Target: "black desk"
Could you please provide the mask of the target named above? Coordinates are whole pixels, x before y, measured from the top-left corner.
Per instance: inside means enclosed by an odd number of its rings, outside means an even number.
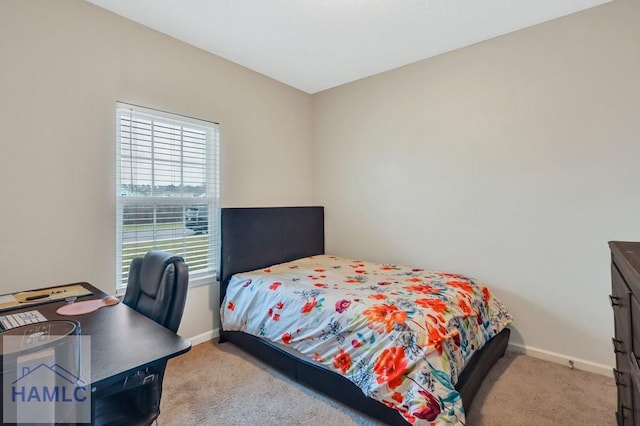
[[[67,319],[79,322],[82,336],[91,336],[91,384],[93,398],[109,385],[118,381],[158,360],[166,360],[187,352],[192,347],[190,342],[122,303],[101,308],[91,313],[77,316],[61,316],[56,314],[56,310],[67,303],[62,301],[27,306],[23,308],[3,311],[0,315],[32,310],[38,310],[49,320]],[[87,283],[77,283],[82,285],[94,294],[78,297],[76,302],[107,297],[105,293]]]

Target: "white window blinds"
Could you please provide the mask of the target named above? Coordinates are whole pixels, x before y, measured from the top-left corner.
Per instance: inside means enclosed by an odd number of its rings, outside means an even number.
[[[218,157],[219,131],[218,124],[130,105],[117,103],[117,162],[116,181],[117,194],[116,277],[118,290],[126,287],[130,262],[133,258],[143,256],[148,250],[160,250],[173,252],[183,257],[188,265],[191,279],[201,274],[213,274],[217,257],[218,228],[217,214],[219,203],[219,161]]]

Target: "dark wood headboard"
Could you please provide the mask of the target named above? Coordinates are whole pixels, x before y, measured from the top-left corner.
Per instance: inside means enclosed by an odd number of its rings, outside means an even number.
[[[235,273],[250,271],[312,255],[324,254],[324,207],[267,207],[263,208],[221,208],[221,231],[220,284],[220,304],[223,301],[229,279]]]

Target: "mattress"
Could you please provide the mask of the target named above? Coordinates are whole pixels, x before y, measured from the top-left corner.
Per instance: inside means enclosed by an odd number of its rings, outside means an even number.
[[[459,374],[475,351],[512,322],[512,317],[504,306],[486,286],[466,276],[392,264],[382,264],[328,255],[318,255],[304,258],[255,271],[236,274],[231,278],[221,309],[222,326],[225,331],[242,331],[292,350],[288,351],[344,376],[358,386],[364,394],[398,411],[410,424],[448,423],[464,424],[464,408],[459,394],[455,387]]]

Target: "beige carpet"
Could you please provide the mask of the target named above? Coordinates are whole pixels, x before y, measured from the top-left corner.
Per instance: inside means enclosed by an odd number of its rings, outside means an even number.
[[[188,353],[170,361],[164,381],[161,414],[158,422],[160,426],[179,425],[364,425],[378,425],[375,421],[330,399],[295,383],[246,354],[230,343],[207,342],[196,346]],[[615,424],[616,391],[613,379],[577,370],[508,351],[487,377],[467,414],[467,425],[534,425],[538,426],[579,425],[605,426]]]

